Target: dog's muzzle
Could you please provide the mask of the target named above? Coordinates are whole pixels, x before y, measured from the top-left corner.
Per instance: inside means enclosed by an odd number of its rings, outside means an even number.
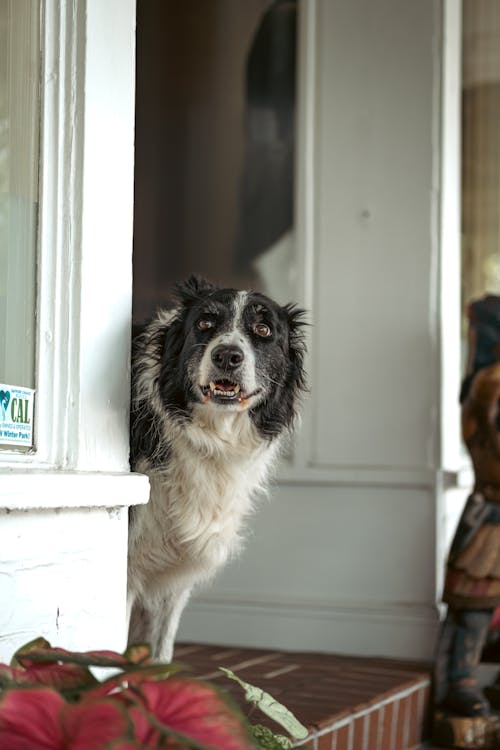
[[[259,387],[250,393],[245,391],[242,378],[242,367],[245,362],[245,354],[242,348],[233,344],[218,344],[210,354],[213,368],[209,384],[200,386],[205,400],[221,404],[237,403],[241,408],[249,405],[249,399],[261,392]]]

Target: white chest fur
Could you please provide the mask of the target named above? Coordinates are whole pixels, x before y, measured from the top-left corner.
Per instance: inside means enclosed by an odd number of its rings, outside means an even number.
[[[151,495],[149,504],[136,509],[130,535],[130,586],[137,591],[152,590],[173,590],[210,577],[241,544],[240,531],[243,519],[251,511],[253,495],[265,486],[266,478],[276,456],[279,440],[268,442],[258,435],[247,412],[221,414],[221,410],[209,405],[201,405],[195,409],[192,422],[181,425],[166,417],[163,429],[170,447],[168,464],[160,469],[151,469],[145,460],[136,468],[150,475]]]

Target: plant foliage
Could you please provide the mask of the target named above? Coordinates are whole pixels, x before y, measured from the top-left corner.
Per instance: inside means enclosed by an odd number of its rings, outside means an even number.
[[[16,651],[10,665],[0,664],[0,748],[11,750],[143,750],[147,748],[168,748],[172,750],[249,750],[253,748],[283,750],[292,746],[292,740],[260,725],[251,726],[227,695],[210,683],[179,675],[181,666],[174,664],[152,664],[148,645],[130,647],[124,654],[108,651],[74,652],[52,647],[45,639],[39,638]],[[248,699],[284,727],[294,739],[304,739],[308,732],[287,710],[266,693],[244,682],[228,670],[223,670],[227,676],[241,684]],[[94,668],[111,670],[111,674],[102,680],[97,677]]]

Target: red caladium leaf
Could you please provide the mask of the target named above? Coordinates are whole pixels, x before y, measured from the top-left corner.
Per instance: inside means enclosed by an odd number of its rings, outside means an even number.
[[[124,706],[117,701],[109,699],[103,699],[83,704],[67,705],[62,713],[63,732],[67,743],[60,750],[100,750],[112,741],[119,738],[124,740],[132,736],[131,731],[131,723],[127,716]]]
[[[0,748],[11,750],[142,750],[159,746],[172,749],[211,750],[249,750],[255,746],[242,717],[214,687],[196,680],[171,678],[172,674],[180,669],[180,665],[156,665],[151,663],[149,647],[140,645],[129,648],[124,655],[111,651],[72,652],[51,646],[45,639],[36,639],[16,652],[12,668],[0,664]],[[101,684],[90,671],[89,666],[108,667],[120,671]],[[78,703],[68,703],[70,698],[78,698]]]
[[[89,686],[94,680],[87,667],[92,666],[124,670],[129,669],[140,668],[151,664],[149,646],[142,644],[132,646],[127,649],[123,655],[113,651],[105,650],[82,652],[74,652],[59,648],[52,648],[49,642],[42,638],[38,638],[19,649],[12,660],[12,668],[21,666],[27,669],[31,668],[35,665],[52,664],[68,664],[73,665],[73,684],[67,686],[73,688],[78,687],[75,683],[78,674],[80,673],[82,689]],[[5,673],[5,682],[16,675]],[[70,671],[68,670],[67,674],[69,679]]]
[[[149,681],[163,680],[171,676],[176,673],[181,669],[180,665],[172,664],[155,664],[148,666],[140,667],[136,668],[132,671],[123,671],[112,676],[103,682],[98,684],[89,691],[81,696],[82,700],[91,700],[99,696],[107,696],[126,691],[131,687]]]
[[[14,686],[17,684],[22,684],[26,683],[26,670],[10,667],[4,664],[0,664],[0,692],[5,687],[10,686]]]
[[[118,668],[146,663],[150,660],[150,648],[145,643],[131,646],[122,654],[109,650],[97,650],[82,652],[68,651],[62,648],[52,647],[46,639],[40,637],[26,644],[17,650],[10,665],[16,667],[20,665],[26,666],[31,663],[52,662],[68,662],[88,666],[97,666]]]
[[[10,750],[100,750],[115,739],[125,740],[131,736],[131,723],[122,704],[117,701],[107,699],[75,705],[68,704],[58,693],[48,688],[9,689],[0,700],[0,747]]]
[[[28,667],[35,663],[68,663],[77,664],[83,666],[89,666],[119,668],[130,666],[130,664],[124,656],[118,653],[111,651],[104,651],[74,652],[59,648],[45,648],[43,649],[33,649],[25,653],[17,652],[15,658],[21,666]]]
[[[60,691],[69,691],[73,692],[86,689],[99,683],[89,670],[78,665],[46,663],[48,664],[35,664],[25,669],[10,668],[5,665],[0,664],[0,688],[16,685],[43,685],[54,688]]]
[[[179,735],[194,740],[193,744],[223,750],[248,750],[255,746],[239,714],[215,688],[200,681],[175,678],[162,682],[154,682],[144,683],[137,689],[143,704],[143,710],[131,707],[130,712],[133,719],[137,739],[150,747],[156,747],[158,739],[163,733],[162,727],[174,733],[179,740]],[[171,747],[183,747],[176,740]]]
[[[6,691],[0,699],[0,747],[12,750],[58,750],[63,747],[64,737],[60,720],[60,715],[65,705],[64,699],[56,692],[48,688],[34,688],[32,689],[15,689]]]

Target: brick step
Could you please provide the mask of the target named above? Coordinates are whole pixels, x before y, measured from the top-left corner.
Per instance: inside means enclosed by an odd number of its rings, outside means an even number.
[[[248,706],[242,700],[242,690],[218,670],[219,666],[230,669],[243,679],[269,692],[280,702],[287,706],[311,732],[306,744],[314,750],[408,750],[419,747],[423,739],[430,693],[430,665],[420,662],[314,653],[238,648],[185,643],[176,645],[174,660],[184,664],[197,676],[214,682],[230,692],[248,714]],[[278,727],[267,721],[265,716],[252,714],[252,721],[266,723],[278,732]]]

